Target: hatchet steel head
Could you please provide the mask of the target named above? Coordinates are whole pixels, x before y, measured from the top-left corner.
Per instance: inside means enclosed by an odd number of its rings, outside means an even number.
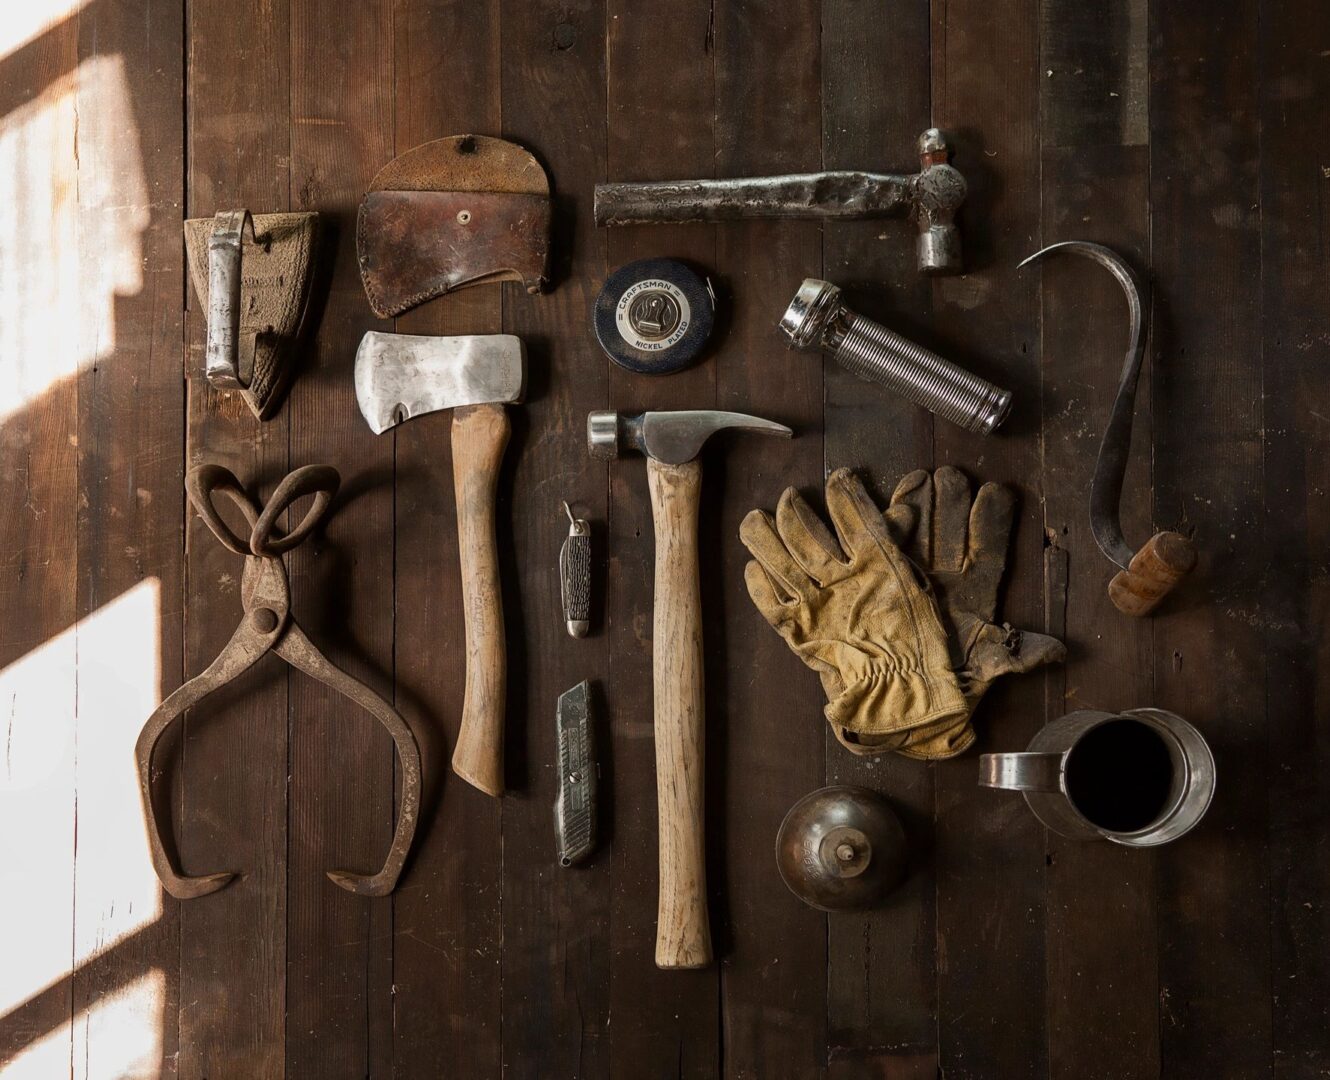
[[[355,365],[356,396],[362,415],[377,435],[412,417],[465,405],[520,402],[524,390],[525,352],[522,340],[512,335],[423,336],[367,331],[357,351]]]

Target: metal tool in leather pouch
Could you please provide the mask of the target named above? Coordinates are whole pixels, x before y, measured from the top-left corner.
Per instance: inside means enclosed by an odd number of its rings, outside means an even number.
[[[237,391],[257,418],[265,421],[275,412],[291,372],[293,348],[300,334],[309,304],[318,231],[318,214],[305,212],[252,215],[247,209],[221,211],[213,217],[186,220],[184,230],[189,267],[194,289],[206,312],[207,334],[205,370],[209,383],[218,390]]]
[[[362,279],[372,310],[381,318],[389,318],[450,291],[474,285],[510,280],[519,282],[532,294],[543,290],[547,283],[551,209],[548,177],[538,161],[526,149],[502,139],[470,134],[439,139],[416,147],[388,163],[373,179],[357,217],[357,253]]]

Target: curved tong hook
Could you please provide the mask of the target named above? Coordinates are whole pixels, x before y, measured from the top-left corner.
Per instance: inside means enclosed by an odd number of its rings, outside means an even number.
[[[209,667],[168,696],[146,721],[136,744],[136,758],[154,868],[167,892],[179,899],[198,897],[221,889],[236,875],[228,872],[192,877],[179,873],[165,848],[162,837],[169,832],[169,819],[158,811],[152,785],[152,758],[156,745],[170,724],[219,688],[243,674],[271,649],[289,663],[355,702],[382,723],[392,737],[402,768],[402,798],[394,837],[382,868],[374,875],[360,875],[344,870],[327,871],[330,880],[358,895],[381,896],[393,891],[414,838],[421,793],[421,762],[417,741],[400,714],[371,688],[330,663],[291,618],[289,584],[279,556],[305,539],[325,514],[341,480],[334,468],[308,465],[287,475],[262,510],[253,502],[230,471],[216,464],[192,468],[186,479],[186,492],[205,522],[227,549],[247,557],[241,591],[246,615],[228,643]],[[231,499],[252,529],[248,541],[241,539],[222,519],[212,499],[219,492]],[[275,530],[275,519],[298,498],[314,494],[315,502],[298,526],[285,536]]]
[[[1066,252],[1084,256],[1109,269],[1126,294],[1129,312],[1129,341],[1110,418],[1100,448],[1090,489],[1090,525],[1095,539],[1103,554],[1123,570],[1111,581],[1108,594],[1120,611],[1133,615],[1147,615],[1194,565],[1197,557],[1191,541],[1180,534],[1167,531],[1158,533],[1138,551],[1134,551],[1123,535],[1120,518],[1120,502],[1130,449],[1135,397],[1146,348],[1149,287],[1116,252],[1102,245],[1083,241],[1066,241],[1047,246],[1019,263],[1021,269],[1053,253]]]

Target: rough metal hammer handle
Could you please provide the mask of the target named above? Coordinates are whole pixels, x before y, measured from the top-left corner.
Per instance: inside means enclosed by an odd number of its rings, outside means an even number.
[[[452,447],[466,642],[465,691],[460,732],[452,759],[453,771],[480,790],[496,797],[503,792],[503,753],[506,682],[506,650],[495,529],[495,508],[498,473],[511,428],[503,405],[482,403],[453,410]]]
[[[594,216],[597,225],[608,226],[676,222],[721,221],[748,218],[797,218],[850,220],[903,213],[910,208],[909,177],[854,171],[842,171],[720,180],[694,180],[596,185],[594,196]]]
[[[658,798],[659,856],[659,898],[655,961],[663,969],[701,968],[712,962],[712,950],[706,899],[704,827],[704,692],[701,606],[698,559],[698,519],[701,465],[697,460],[673,466],[648,457],[647,466],[656,544],[653,646],[654,719]]]

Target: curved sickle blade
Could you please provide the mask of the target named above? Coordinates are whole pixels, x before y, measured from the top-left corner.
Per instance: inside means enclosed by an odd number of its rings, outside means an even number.
[[[1127,297],[1129,313],[1129,342],[1110,418],[1101,445],[1090,490],[1090,520],[1093,535],[1102,552],[1115,564],[1126,569],[1135,553],[1123,536],[1119,511],[1122,489],[1129,456],[1136,390],[1146,350],[1146,310],[1149,300],[1149,289],[1118,254],[1105,246],[1083,241],[1067,241],[1047,246],[1019,263],[1020,269],[1051,254],[1064,252],[1087,257],[1108,269],[1118,281]]]

